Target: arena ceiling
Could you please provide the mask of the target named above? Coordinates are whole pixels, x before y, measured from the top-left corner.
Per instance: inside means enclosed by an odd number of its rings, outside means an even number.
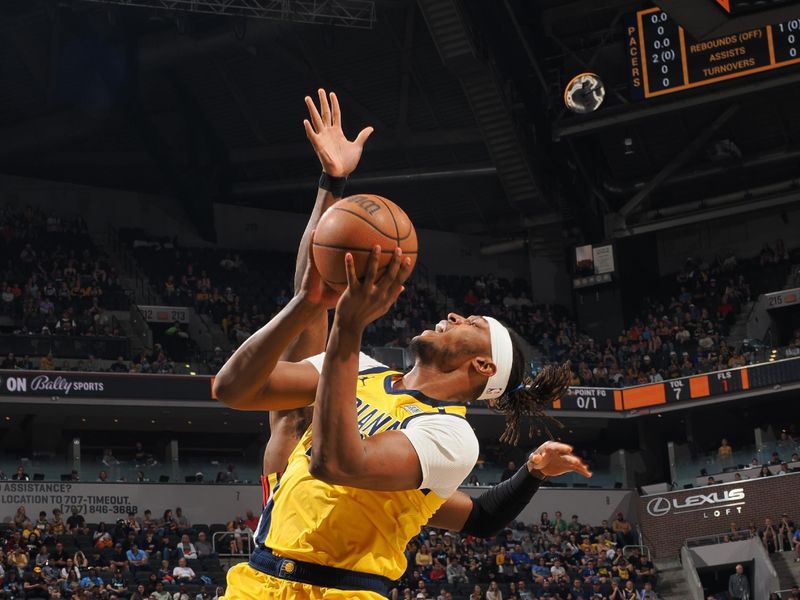
[[[181,200],[200,231],[213,240],[212,201],[306,212],[319,168],[302,133],[303,97],[321,85],[337,91],[343,103],[346,129],[354,133],[363,123],[377,127],[351,189],[381,193],[400,201],[420,227],[511,236],[525,232],[540,251],[559,255],[565,239],[599,239],[669,226],[669,219],[709,219],[737,207],[758,208],[762,200],[775,211],[794,201],[800,146],[800,73],[797,66],[639,103],[630,99],[624,24],[626,15],[651,4],[629,0],[496,0],[374,0],[369,18],[356,23],[310,24],[289,14],[269,19],[249,19],[118,6],[121,0],[9,0],[0,4],[0,170],[4,173],[173,195]],[[562,90],[572,76],[587,69],[598,73],[608,89],[604,106],[590,115],[571,115],[563,109]]]

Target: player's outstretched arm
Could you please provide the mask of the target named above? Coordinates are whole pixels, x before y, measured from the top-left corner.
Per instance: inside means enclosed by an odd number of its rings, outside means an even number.
[[[317,390],[313,416],[313,441],[309,469],[313,476],[327,483],[385,491],[415,489],[423,481],[419,457],[407,436],[398,431],[388,431],[363,439],[358,430],[355,398],[358,372],[358,360],[363,332],[367,325],[385,313],[403,290],[403,284],[413,269],[410,260],[403,258],[402,252],[398,247],[382,277],[377,277],[380,248],[376,246],[369,258],[362,282],[358,280],[352,255],[348,253],[345,258],[348,286],[338,302]],[[320,276],[311,267],[309,272]]]
[[[316,370],[308,364],[289,362],[306,358],[323,349],[327,332],[327,318],[325,309],[333,306],[338,296],[318,284],[317,289],[296,298],[274,319],[245,342],[228,361],[215,379],[214,392],[219,400],[231,407],[246,410],[270,410],[293,409],[312,404],[317,380]],[[319,159],[324,172],[328,177],[345,178],[356,168],[362,154],[364,144],[372,132],[371,126],[363,129],[353,141],[347,140],[341,128],[341,112],[336,94],[319,89],[318,93],[320,105],[318,110],[310,96],[305,99],[310,117],[303,122],[306,133]],[[295,287],[296,293],[303,275],[312,231],[323,211],[342,193],[319,189],[314,211],[304,233],[295,274]],[[277,368],[280,357],[284,359]]]
[[[356,169],[363,151],[363,146],[373,129],[367,127],[352,141],[347,140],[341,125],[341,111],[336,93],[326,94],[325,90],[318,89],[319,110],[310,96],[304,98],[310,117],[303,122],[306,134],[320,161],[323,173],[331,177],[346,178]],[[265,473],[280,471],[285,465],[290,453],[310,421],[309,409],[270,410],[270,436],[264,452],[263,465]],[[328,186],[318,188],[316,200],[299,245],[294,276],[294,295],[299,293],[307,265],[312,233],[324,211],[343,196],[343,185]],[[327,340],[328,320],[326,312],[321,312],[318,317],[310,321],[300,335],[293,340],[280,357],[281,361],[298,362],[323,351]]]
[[[586,477],[591,477],[591,473],[583,462],[572,454],[572,447],[563,443],[547,441],[529,456],[527,463],[511,478],[491,488],[478,497],[474,498],[462,492],[455,492],[440,508],[429,521],[430,526],[442,528],[483,537],[495,535],[516,518],[531,500],[545,478],[558,476],[570,472],[576,472]]]

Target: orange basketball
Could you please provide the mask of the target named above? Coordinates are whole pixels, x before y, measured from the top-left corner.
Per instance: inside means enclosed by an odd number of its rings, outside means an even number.
[[[412,260],[412,268],[417,258],[417,236],[414,226],[404,211],[388,199],[373,194],[359,194],[339,200],[322,214],[316,229],[313,245],[314,259],[318,270],[327,284],[336,289],[343,289],[347,284],[344,258],[347,251],[353,255],[356,272],[361,277],[364,273],[371,250],[376,244],[381,247],[379,273],[385,269],[397,247],[402,248],[403,254]]]

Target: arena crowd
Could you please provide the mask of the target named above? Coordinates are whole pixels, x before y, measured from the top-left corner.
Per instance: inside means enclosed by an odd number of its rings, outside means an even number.
[[[755,349],[746,345],[731,348],[725,338],[737,316],[759,293],[776,289],[785,281],[793,256],[779,239],[773,246],[765,245],[757,257],[720,256],[710,262],[689,258],[679,273],[662,279],[652,295],[643,299],[637,316],[617,337],[600,340],[586,334],[564,306],[536,304],[526,281],[501,279],[491,274],[479,277],[439,275],[433,282],[412,281],[394,308],[365,331],[365,345],[405,347],[413,335],[438,323],[448,306],[466,314],[475,312],[492,315],[510,324],[540,352],[542,362],[572,361],[572,385],[622,387],[745,365],[757,360]],[[117,272],[94,246],[81,219],[46,215],[29,207],[19,211],[7,208],[2,213],[3,296],[0,311],[14,321],[16,335],[47,334],[97,336],[121,335],[121,331],[104,306],[106,296],[121,293]],[[183,247],[174,239],[152,237],[140,230],[121,230],[119,235],[159,293],[163,304],[192,307],[219,325],[234,349],[289,301],[295,257],[281,253]],[[60,361],[60,369],[154,373],[174,373],[174,359],[192,360],[193,345],[184,326],[177,323],[155,328],[159,341],[153,348],[103,364],[92,355],[64,364],[49,350],[38,356],[5,356],[2,368],[51,369]],[[219,348],[201,358],[212,373],[219,369],[230,352]],[[778,357],[800,356],[800,328]]]

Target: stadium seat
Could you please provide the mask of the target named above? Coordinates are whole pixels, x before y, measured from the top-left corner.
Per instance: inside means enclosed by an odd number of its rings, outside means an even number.
[[[209,533],[209,527],[207,524],[197,523],[192,525],[194,526],[193,527],[197,533],[201,532],[201,531],[207,534]]]

